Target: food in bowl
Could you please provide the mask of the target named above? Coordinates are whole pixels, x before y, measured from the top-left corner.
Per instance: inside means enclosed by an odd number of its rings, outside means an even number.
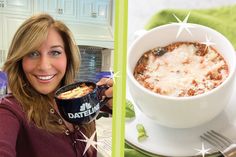
[[[229,73],[229,69],[227,64],[225,60],[221,54],[214,48],[198,42],[175,42],[166,46],[154,48],[144,53],[138,61],[135,67],[134,72],[134,76],[137,81],[143,86],[148,89],[156,93],[163,95],[179,97],[185,97],[198,95],[210,91],[218,86],[228,77]]]
[[[127,78],[128,92],[133,99],[135,104],[146,117],[160,125],[173,128],[188,128],[197,126],[208,122],[214,118],[222,112],[230,101],[234,93],[236,68],[236,54],[234,48],[227,38],[215,30],[205,26],[194,24],[188,24],[192,26],[190,35],[187,31],[181,32],[180,36],[176,39],[176,34],[179,30],[179,24],[166,24],[168,25],[159,26],[148,31],[135,40],[131,45],[129,49],[127,61]],[[185,96],[180,97],[176,96],[168,96],[155,93],[141,85],[134,77],[134,70],[138,61],[145,52],[156,47],[165,47],[171,43],[182,42],[192,42],[207,43],[208,39],[215,45],[209,45],[213,48],[223,57],[227,64],[228,68],[228,76],[222,83],[215,88],[207,92],[193,96]],[[167,54],[163,54],[163,56]]]
[[[93,91],[93,86],[88,86],[84,83],[82,84],[81,84],[77,87],[73,89],[62,93],[58,95],[58,98],[63,99],[68,99],[81,97],[88,94],[89,93]]]

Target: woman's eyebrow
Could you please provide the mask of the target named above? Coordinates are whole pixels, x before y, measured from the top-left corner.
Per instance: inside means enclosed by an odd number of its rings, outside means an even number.
[[[59,48],[57,47],[64,49],[64,46],[60,45],[54,45],[50,47],[53,48]]]

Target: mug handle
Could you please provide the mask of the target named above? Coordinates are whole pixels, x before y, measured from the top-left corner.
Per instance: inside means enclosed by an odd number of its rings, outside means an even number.
[[[100,85],[102,86],[98,86],[98,93],[99,99],[103,99],[100,101],[100,108],[102,108],[101,111],[104,111],[109,113],[112,114],[112,110],[108,107],[105,105],[111,98],[112,100],[112,97],[108,97],[104,94],[105,92],[109,87],[108,85]]]

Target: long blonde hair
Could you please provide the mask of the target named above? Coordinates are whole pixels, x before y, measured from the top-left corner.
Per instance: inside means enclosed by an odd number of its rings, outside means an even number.
[[[40,14],[31,17],[24,22],[19,28],[15,34],[9,49],[7,59],[2,69],[7,73],[8,77],[8,84],[11,91],[15,98],[19,101],[23,108],[29,120],[34,122],[37,127],[45,129],[51,132],[63,132],[66,127],[57,123],[58,118],[56,115],[52,115],[49,111],[51,107],[52,97],[45,95],[41,94],[34,89],[27,80],[22,68],[22,58],[29,53],[34,51],[38,49],[46,38],[48,33],[49,28],[54,28],[61,36],[64,42],[66,55],[67,59],[67,63],[66,72],[61,82],[61,86],[69,84],[74,82],[75,75],[79,68],[80,60],[80,56],[78,47],[75,42],[72,35],[71,31],[67,28],[65,24],[59,21],[53,19],[50,15],[46,14]]]

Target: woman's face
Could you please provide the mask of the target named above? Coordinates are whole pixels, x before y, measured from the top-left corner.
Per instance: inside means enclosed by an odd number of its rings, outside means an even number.
[[[29,54],[23,57],[22,66],[23,66],[23,70],[29,82],[39,93],[44,94],[48,94],[53,92],[58,88],[63,77],[65,73],[67,64],[67,59],[63,40],[59,33],[53,28],[50,28],[46,40],[45,40],[37,51],[29,53]]]

